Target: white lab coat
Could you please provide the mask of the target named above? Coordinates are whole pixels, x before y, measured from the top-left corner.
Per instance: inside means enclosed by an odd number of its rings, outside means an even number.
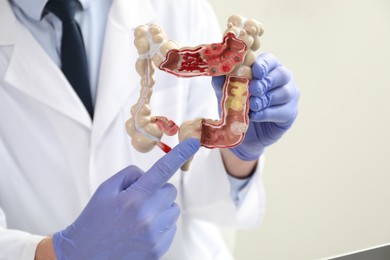
[[[45,236],[62,229],[74,221],[100,183],[129,164],[135,164],[146,170],[164,153],[157,149],[145,154],[133,150],[123,124],[130,116],[129,109],[137,100],[140,88],[139,77],[133,68],[138,55],[133,45],[133,32],[136,25],[154,22],[162,25],[170,37],[186,45],[192,45],[220,40],[220,33],[210,6],[203,0],[174,1],[148,0],[139,1],[135,4],[127,0],[114,0],[109,15],[103,51],[94,120],[93,124],[77,95],[61,72],[30,33],[15,17],[7,0],[0,0],[0,259],[33,259],[37,243]],[[188,173],[176,173],[171,181],[179,190],[178,202],[182,211],[175,240],[164,259],[229,259],[228,252],[215,224],[231,227],[249,227],[258,223],[264,212],[264,194],[259,168],[248,188],[248,192],[241,206],[237,209],[230,196],[230,186],[218,151],[202,148],[195,158]],[[215,117],[216,103],[209,78],[181,79],[157,71],[153,97],[151,102],[153,114],[167,116],[178,123],[200,116]],[[173,145],[178,141],[174,138],[169,138],[166,143]]]

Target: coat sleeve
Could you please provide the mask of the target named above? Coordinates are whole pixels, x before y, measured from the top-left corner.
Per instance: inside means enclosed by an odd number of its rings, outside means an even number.
[[[34,260],[36,248],[38,244],[44,237],[17,230],[7,229],[6,221],[6,217],[2,209],[0,207],[0,259],[7,259],[30,260]]]
[[[265,204],[265,197],[261,172],[264,164],[264,158],[261,158],[256,171],[252,178],[242,192],[246,195],[237,207],[231,196],[231,186],[218,149],[208,149],[202,148],[200,152],[196,155],[191,165],[190,171],[182,174],[183,208],[183,214],[189,214],[192,216],[224,226],[231,227],[249,228],[259,224],[264,214]],[[192,79],[187,98],[186,118],[191,118],[204,117],[214,119],[218,118],[218,112],[217,101],[211,85],[211,78],[207,77],[201,77]],[[190,15],[192,26],[191,42],[195,45],[205,43],[222,42],[222,31],[219,26],[213,10],[209,4],[205,1],[199,1],[195,8],[193,8]]]

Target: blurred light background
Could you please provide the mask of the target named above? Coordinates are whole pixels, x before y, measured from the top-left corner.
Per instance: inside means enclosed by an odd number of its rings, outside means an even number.
[[[264,24],[265,32],[262,39],[261,52],[272,52],[287,66],[291,69],[301,90],[300,112],[295,125],[283,139],[267,150],[264,178],[267,194],[267,211],[264,221],[260,227],[254,230],[237,232],[234,249],[236,260],[272,259],[320,259],[390,242],[390,49],[390,0],[330,0],[326,1],[314,0],[209,0],[216,12],[223,30],[226,26],[226,20],[232,14],[240,14],[248,18],[254,18]]]

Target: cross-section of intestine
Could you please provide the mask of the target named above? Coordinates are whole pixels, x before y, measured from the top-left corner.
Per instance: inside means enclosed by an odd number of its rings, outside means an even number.
[[[126,129],[132,140],[132,144],[139,152],[148,152],[157,145],[167,153],[171,148],[161,141],[163,134],[174,135],[179,131],[179,142],[192,137],[199,139],[202,146],[209,148],[227,148],[234,147],[240,144],[244,138],[249,122],[248,116],[249,106],[249,83],[252,78],[251,67],[255,60],[255,52],[260,46],[260,36],[264,33],[260,23],[252,19],[248,20],[238,15],[234,15],[228,18],[227,28],[221,43],[204,44],[191,48],[180,48],[176,42],[168,40],[167,36],[161,27],[157,25],[143,25],[136,28],[135,33],[135,45],[139,54],[136,64],[137,73],[141,76],[141,88],[139,101],[131,108],[131,117],[126,123]],[[153,74],[156,68],[167,72],[179,77],[214,76],[226,75],[226,79],[222,90],[221,107],[221,119],[217,120],[199,118],[184,122],[179,127],[172,121],[163,116],[152,116],[149,103],[153,92],[154,80]],[[189,168],[187,164],[184,168]]]

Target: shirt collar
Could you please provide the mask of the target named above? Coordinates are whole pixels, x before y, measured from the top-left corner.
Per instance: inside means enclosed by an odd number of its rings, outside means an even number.
[[[78,1],[81,5],[82,9],[85,10],[89,7],[90,1],[91,0],[78,0]]]
[[[13,3],[17,6],[29,17],[34,20],[39,21],[40,21],[44,14],[44,9],[48,0],[12,0]],[[78,1],[81,5],[82,9],[84,10],[88,8],[90,3],[90,0],[78,0]]]

